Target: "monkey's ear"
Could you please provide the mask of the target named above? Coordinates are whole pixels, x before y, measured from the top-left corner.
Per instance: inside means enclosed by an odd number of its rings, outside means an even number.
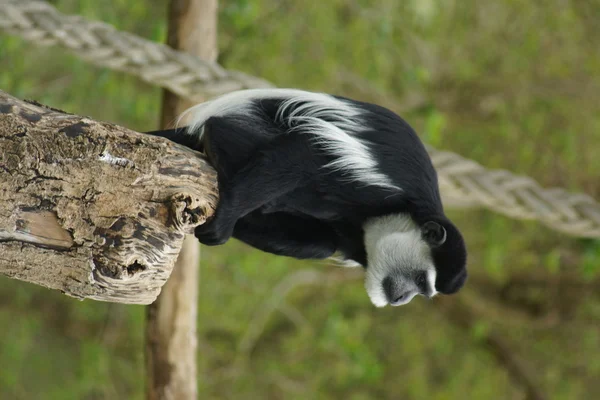
[[[447,235],[444,227],[438,223],[433,221],[427,221],[422,227],[422,234],[425,241],[431,246],[435,248],[441,246],[446,240]]]

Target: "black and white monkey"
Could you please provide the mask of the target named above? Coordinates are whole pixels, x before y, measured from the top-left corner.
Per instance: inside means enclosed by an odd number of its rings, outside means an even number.
[[[204,152],[217,172],[220,198],[214,217],[196,229],[195,234],[202,244],[219,245],[234,237],[265,252],[302,259],[326,259],[338,253],[348,263],[365,267],[365,290],[375,306],[408,304],[416,294],[432,297],[438,293],[449,294],[457,292],[465,283],[467,253],[461,233],[445,215],[440,196],[436,172],[424,146],[414,131],[401,117],[383,107],[342,97],[293,89],[258,89],[233,92],[190,108],[184,115],[189,114],[189,125],[180,129],[149,132]]]

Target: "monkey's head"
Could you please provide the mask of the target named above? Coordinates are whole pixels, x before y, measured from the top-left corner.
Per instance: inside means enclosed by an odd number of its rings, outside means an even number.
[[[397,306],[407,304],[417,295],[422,295],[430,298],[439,293],[450,294],[457,292],[464,284],[467,278],[466,263],[467,253],[464,241],[458,229],[445,217],[433,217],[421,224],[416,223],[409,214],[395,214],[370,219],[364,225],[367,259],[365,285],[368,294],[373,304],[379,308],[388,305]]]

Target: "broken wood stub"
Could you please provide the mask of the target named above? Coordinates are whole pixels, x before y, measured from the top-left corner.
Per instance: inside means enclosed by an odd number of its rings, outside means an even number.
[[[133,304],[148,304],[154,301],[169,276],[185,236],[212,214],[218,200],[216,173],[198,153],[158,137],[138,133],[119,126],[65,113],[36,104],[19,100],[0,91],[0,274],[62,291],[74,297]]]

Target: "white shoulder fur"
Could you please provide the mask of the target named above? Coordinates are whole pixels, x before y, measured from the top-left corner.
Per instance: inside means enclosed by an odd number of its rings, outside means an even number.
[[[210,117],[236,114],[252,118],[256,100],[267,99],[284,99],[276,114],[276,119],[280,121],[291,131],[298,131],[310,134],[321,148],[335,156],[335,160],[324,166],[347,175],[350,181],[387,188],[397,191],[401,189],[393,184],[388,176],[378,170],[377,162],[366,143],[358,138],[355,134],[365,130],[363,111],[350,103],[327,94],[293,89],[248,89],[229,93],[207,102],[199,104],[185,111],[178,121],[190,113],[190,122],[185,133],[198,135],[200,140],[203,132],[202,126]]]

